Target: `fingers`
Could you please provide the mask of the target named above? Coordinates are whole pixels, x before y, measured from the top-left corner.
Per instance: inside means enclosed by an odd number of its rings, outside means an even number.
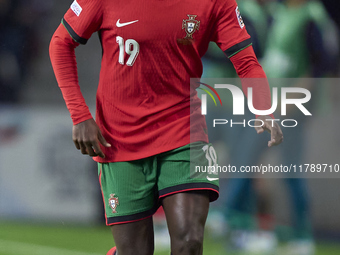
[[[271,147],[279,144],[283,142],[283,136],[282,132],[280,128],[275,128],[272,130],[271,137],[271,141],[269,141],[268,146]]]
[[[76,148],[81,151],[82,154],[88,155],[92,157],[98,156],[104,158],[105,156],[99,144],[101,144],[106,147],[111,147],[111,145],[105,140],[100,131],[97,125],[93,119],[90,119],[73,126],[73,135],[72,133],[74,143]]]
[[[103,152],[100,147],[99,143],[97,142],[93,144],[93,147],[96,153],[96,157],[98,155],[99,157],[104,158],[105,158],[105,156]]]
[[[280,144],[283,140],[283,135],[281,130],[279,126],[277,125],[273,125],[275,126],[271,127],[271,132],[270,130],[271,135],[271,139],[268,143],[268,147],[270,147]]]
[[[75,145],[76,148],[81,151],[82,154],[91,156],[92,157],[98,156],[104,158],[105,156],[99,145],[98,139],[93,139],[89,140],[77,138],[74,138],[73,141]]]
[[[79,150],[80,150],[80,146],[78,141],[75,139],[73,139],[73,141],[75,145],[75,147]]]
[[[264,120],[262,120],[262,124],[261,126],[259,125],[255,127],[255,131],[256,130],[258,134],[262,133],[266,130],[271,134],[271,138],[269,142],[268,140],[268,147],[271,147],[280,144],[283,140],[283,135],[281,130],[279,126],[276,122],[271,122]]]
[[[255,129],[258,135],[259,134],[260,134],[264,132],[264,129],[261,127],[256,126]]]
[[[258,134],[259,134],[263,133],[265,129],[263,127],[264,123],[265,124],[262,120],[258,119],[257,119],[255,123],[255,127],[254,127],[257,133]]]
[[[81,141],[77,143],[79,143],[80,150],[82,154],[87,155],[88,153],[85,145],[84,142]]]
[[[273,147],[271,146],[276,145],[276,140],[278,131],[276,127],[274,127],[276,126],[272,127],[271,132],[271,139],[268,143],[268,147]]]
[[[270,141],[268,141],[268,147],[271,147],[276,144],[276,140],[278,131],[276,127],[274,125],[272,128],[271,126],[270,133]]]
[[[98,141],[89,142],[91,141],[84,142],[82,141],[80,142],[75,142],[79,147],[76,146],[77,149],[81,151],[82,154],[91,156],[92,157],[98,156],[104,158],[105,156],[99,145]]]
[[[268,141],[268,147],[272,147],[272,146],[276,145],[276,140],[274,139],[270,139],[272,140]]]
[[[101,144],[106,147],[111,147],[111,144],[108,143],[103,136],[99,130],[98,135],[98,139]]]
[[[85,153],[92,157],[97,156],[99,155],[94,151],[92,142],[87,142],[86,144],[85,142],[86,152],[88,153]]]

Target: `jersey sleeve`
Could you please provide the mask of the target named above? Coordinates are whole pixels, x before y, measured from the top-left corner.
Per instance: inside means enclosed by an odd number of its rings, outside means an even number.
[[[258,61],[252,46],[250,46],[231,57],[230,59],[233,64],[238,75],[241,79],[243,91],[248,98],[248,88],[253,88],[253,106],[258,110],[267,110],[271,108],[271,96],[269,84],[266,75]],[[269,115],[274,119],[274,114]]]
[[[62,20],[62,23],[68,32],[75,41],[81,44],[86,44],[88,40],[94,32],[99,31],[102,21],[102,0],[74,0],[69,9],[64,16]]]
[[[233,56],[241,50],[246,48],[252,44],[250,36],[247,32],[241,15],[239,9],[235,0],[216,0],[215,11],[215,24],[213,30],[213,40],[229,58]]]

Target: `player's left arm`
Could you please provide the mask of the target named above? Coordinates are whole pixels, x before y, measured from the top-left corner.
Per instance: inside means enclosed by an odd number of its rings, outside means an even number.
[[[246,29],[237,4],[235,0],[216,0],[214,12],[214,26],[212,32],[212,39],[232,62],[238,75],[241,77],[243,90],[246,95],[249,87],[253,87],[253,105],[256,110],[266,110],[271,108],[271,96],[267,77],[257,59],[252,46],[252,41]],[[264,122],[263,126],[256,128],[257,133],[263,133],[265,130],[271,133],[271,139],[268,143],[269,147],[280,144],[283,139],[282,131],[277,123],[273,121],[267,121],[267,119],[275,118],[272,116],[257,116],[257,119]]]
[[[253,104],[255,109],[262,110],[266,110],[271,108],[271,97],[269,85],[266,75],[263,69],[259,63],[254,52],[253,48],[250,44],[249,46],[235,54],[230,58],[233,64],[238,75],[242,80],[242,85],[244,93],[247,95],[248,87],[253,87]],[[258,134],[268,131],[271,135],[271,139],[268,143],[268,146],[271,147],[280,144],[283,140],[283,135],[280,126],[274,121],[270,121],[275,117],[272,115],[268,116],[256,116],[256,118],[263,123],[262,127],[254,127]]]

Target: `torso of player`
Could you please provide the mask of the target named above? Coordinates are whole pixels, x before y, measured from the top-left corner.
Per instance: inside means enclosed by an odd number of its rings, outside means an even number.
[[[102,162],[128,161],[147,157],[173,149],[197,141],[208,141],[205,120],[200,108],[200,100],[197,96],[196,89],[199,85],[190,82],[190,78],[199,78],[203,72],[201,58],[207,50],[209,41],[214,41],[224,51],[228,50],[229,55],[245,47],[249,36],[246,31],[235,0],[75,0],[70,9],[64,16],[64,25],[77,42],[85,43],[92,33],[98,31],[103,49],[101,70],[97,96],[96,120],[105,138],[113,147],[104,149],[105,159],[95,159]]]
[[[103,16],[103,20],[99,32],[103,50],[103,57],[97,99],[97,121],[100,126],[107,128],[106,137],[114,144],[119,144],[119,148],[111,154],[118,154],[128,148],[129,154],[139,157],[143,157],[190,143],[190,130],[192,134],[192,141],[201,140],[207,141],[204,119],[200,114],[200,101],[196,94],[197,84],[190,85],[190,78],[200,77],[202,73],[202,64],[200,58],[206,52],[211,35],[212,25],[210,21],[213,5],[211,1],[169,1],[163,0],[141,1],[112,1],[106,0]],[[194,118],[196,130],[189,127]],[[139,149],[144,150],[142,154]]]
[[[100,86],[104,86],[108,83],[115,88],[115,92],[118,96],[121,91],[126,95],[130,95],[136,103],[136,99],[132,96],[137,94],[140,102],[147,103],[151,96],[164,97],[171,95],[181,100],[189,95],[189,83],[190,77],[200,77],[202,72],[201,56],[206,52],[212,28],[211,15],[213,6],[212,1],[180,1],[176,0],[172,1],[162,0],[140,1],[106,0],[103,13],[103,21],[99,31],[103,49],[103,55]],[[117,96],[116,100],[130,100]],[[118,81],[112,83],[112,80]]]

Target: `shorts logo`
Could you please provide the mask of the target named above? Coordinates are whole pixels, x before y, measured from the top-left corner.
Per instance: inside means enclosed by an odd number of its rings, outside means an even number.
[[[211,181],[216,181],[220,179],[218,178],[212,178],[208,176],[207,175],[207,180],[213,182]]]
[[[76,0],[74,0],[74,1],[71,5],[71,7],[70,7],[73,12],[78,16],[79,16],[82,11],[82,7],[78,4]]]
[[[239,9],[239,7],[237,6],[235,11],[236,13],[236,17],[237,15],[238,22],[241,28],[242,29],[243,29],[245,25],[240,12]]]
[[[116,208],[119,204],[119,202],[118,197],[115,197],[115,194],[110,194],[109,203],[110,206],[112,210],[112,213],[117,213]]]
[[[196,30],[199,30],[200,25],[200,21],[196,20],[197,15],[186,15],[190,18],[186,20],[183,20],[182,25],[182,29],[185,29],[186,35],[187,36],[183,39],[193,39],[192,35],[194,34]]]

